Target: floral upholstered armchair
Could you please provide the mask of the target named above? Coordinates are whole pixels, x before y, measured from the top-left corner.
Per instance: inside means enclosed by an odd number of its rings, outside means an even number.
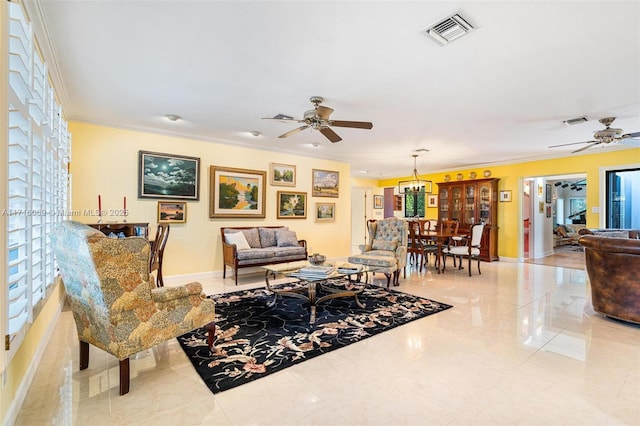
[[[408,222],[404,220],[393,217],[380,220],[370,220],[368,223],[369,243],[360,247],[362,254],[350,256],[348,261],[352,263],[364,265],[374,268],[376,272],[381,272],[385,274],[387,278],[387,287],[389,287],[392,276],[394,286],[399,285],[399,279],[400,269],[404,270],[407,260],[408,228]]]
[[[80,346],[80,370],[87,369],[89,360],[89,343],[117,357],[119,361],[120,375],[119,394],[123,395],[129,391],[129,356],[200,327],[206,327],[209,333],[208,342],[211,350],[214,334],[214,301],[205,298],[200,283],[194,282],[182,286],[155,288],[152,277],[149,272],[150,248],[149,242],[142,237],[111,238],[88,226],[72,221],[61,222],[52,235],[55,254],[66,293],[76,324]]]

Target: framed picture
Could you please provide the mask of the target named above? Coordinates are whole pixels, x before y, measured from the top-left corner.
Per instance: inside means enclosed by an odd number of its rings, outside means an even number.
[[[312,171],[312,195],[318,197],[333,197],[335,198],[339,197],[339,172],[314,169]]]
[[[199,200],[200,158],[143,151],[139,151],[138,172],[138,198],[194,200]]]
[[[270,163],[270,184],[274,186],[296,186],[296,165],[290,165],[274,163]]]
[[[543,196],[543,186],[540,184],[537,185],[538,196],[541,197]]]
[[[277,219],[304,219],[307,215],[307,192],[299,192],[277,191]]]
[[[512,200],[512,191],[510,190],[503,190],[505,191],[500,191],[499,196],[499,200],[502,202],[511,202]]]
[[[546,208],[546,217],[549,218],[551,217],[551,207],[549,204]]]
[[[222,167],[218,166],[210,166],[210,185],[209,218],[265,218],[266,171]]]
[[[428,195],[427,198],[427,207],[431,207],[432,208],[437,207],[437,195]]]
[[[316,203],[316,217],[315,222],[335,222],[335,203]]]
[[[373,205],[374,209],[383,209],[383,196],[381,195],[374,195],[373,201],[374,201]]]
[[[544,213],[544,209],[545,203],[542,201],[540,201],[539,204],[539,213]]]
[[[157,223],[186,223],[186,211],[187,203],[182,201],[158,201],[158,210]]]
[[[547,204],[552,202],[552,188],[551,184],[546,184],[545,200]]]

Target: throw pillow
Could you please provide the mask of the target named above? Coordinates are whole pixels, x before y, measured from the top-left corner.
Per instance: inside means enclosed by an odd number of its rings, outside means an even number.
[[[271,247],[276,246],[277,242],[276,241],[276,230],[279,228],[263,228],[258,228],[261,246],[263,247]]]
[[[245,237],[244,233],[240,232],[235,232],[231,233],[225,233],[225,237],[228,244],[235,244],[238,251],[239,250],[245,250],[251,248]]]
[[[276,239],[278,247],[294,247],[299,245],[297,237],[295,232],[287,229],[279,229],[276,233]]]
[[[398,243],[398,242],[397,238],[393,238],[392,240],[388,240],[374,239],[372,245],[372,249],[374,250],[395,251],[397,247]]]
[[[252,228],[248,229],[243,229],[241,230],[245,237],[248,243],[251,248],[261,248],[261,243],[258,230],[257,228]]]

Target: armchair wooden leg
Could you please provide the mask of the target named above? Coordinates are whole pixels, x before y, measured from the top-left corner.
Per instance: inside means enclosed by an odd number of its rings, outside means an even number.
[[[83,341],[79,341],[79,369],[82,370],[88,368],[89,360],[89,345],[88,343]]]
[[[391,288],[390,287],[391,279],[391,274],[387,273],[385,273],[385,275],[387,279],[387,289]]]
[[[130,365],[129,358],[119,361],[119,381],[120,379],[119,388],[119,394],[122,395],[129,393],[130,375]]]
[[[210,352],[213,352],[213,346],[215,339],[215,323],[212,322],[204,326],[207,330],[207,342]]]
[[[468,258],[468,262],[469,276],[471,276],[471,257],[473,256],[469,255]]]
[[[480,260],[479,255],[477,260],[478,264],[478,269],[479,275],[481,275],[480,264]]]

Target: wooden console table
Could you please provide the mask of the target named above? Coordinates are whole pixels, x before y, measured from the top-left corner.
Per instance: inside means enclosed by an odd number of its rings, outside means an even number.
[[[134,223],[123,222],[119,223],[111,223],[87,224],[87,225],[100,231],[107,235],[111,233],[118,234],[123,231],[125,237],[136,236],[140,236],[148,239],[149,235],[148,228],[149,223]]]

